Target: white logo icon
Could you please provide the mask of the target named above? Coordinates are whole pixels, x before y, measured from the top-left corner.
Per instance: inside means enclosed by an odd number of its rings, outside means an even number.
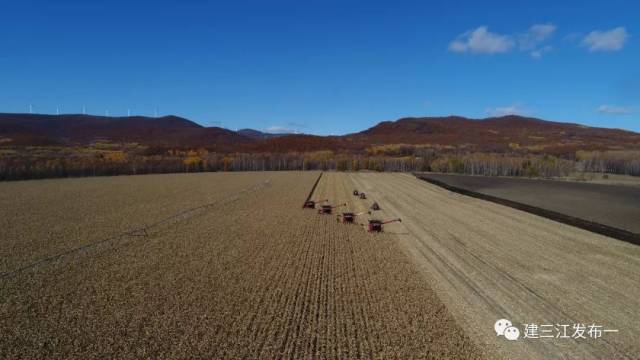
[[[504,336],[507,340],[514,341],[518,339],[520,334],[519,329],[513,326],[509,327],[504,330]]]
[[[501,319],[495,322],[494,328],[498,337],[504,335],[505,328],[512,327],[512,322],[506,319]]]
[[[516,327],[512,326],[512,322],[506,319],[497,320],[494,326],[494,330],[496,331],[497,336],[504,336],[508,340],[513,341],[518,339],[520,335],[520,330]]]

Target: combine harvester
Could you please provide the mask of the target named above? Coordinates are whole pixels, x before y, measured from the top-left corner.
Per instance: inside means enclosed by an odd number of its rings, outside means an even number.
[[[358,190],[354,190],[353,193],[354,196],[358,196],[359,194]]]
[[[316,205],[316,203],[321,203],[328,202],[328,199],[324,199],[326,200],[320,200],[316,201],[312,200],[308,200],[303,204],[303,208],[309,208],[314,209]]]
[[[373,202],[372,207],[371,205],[371,210],[377,211],[380,210],[380,207],[378,203],[377,202]]]
[[[340,222],[340,218],[342,217],[342,223],[354,223],[356,217],[359,216],[366,214],[372,214],[368,211],[364,211],[366,212],[355,213],[351,212],[343,212],[342,215],[338,215],[337,217],[337,221]]]
[[[328,205],[322,205],[321,207],[318,211],[319,214],[329,215],[332,214],[333,210],[333,209],[348,205],[345,203],[334,206]]]
[[[366,194],[364,192],[360,192],[359,196],[361,200],[362,199],[366,199]]]
[[[383,232],[383,225],[395,222],[399,222],[403,221],[399,218],[395,219],[387,220],[386,221],[371,219],[368,224],[368,231],[371,232]]]

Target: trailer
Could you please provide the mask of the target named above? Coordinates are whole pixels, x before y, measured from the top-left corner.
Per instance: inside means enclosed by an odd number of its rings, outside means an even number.
[[[326,200],[320,200],[316,201],[312,200],[308,200],[303,204],[303,208],[309,208],[313,209],[315,208],[317,203],[323,203],[328,201],[328,199],[324,199]]]
[[[347,205],[345,202],[344,204],[340,204],[335,206],[327,205],[322,205],[318,212],[320,214],[328,215],[333,213],[333,209]]]
[[[370,212],[362,212],[358,213],[348,212],[343,212],[341,216],[339,214],[338,216],[338,220],[339,222],[341,217],[342,219],[342,223],[354,223],[356,217],[359,216],[366,214],[370,214]]]

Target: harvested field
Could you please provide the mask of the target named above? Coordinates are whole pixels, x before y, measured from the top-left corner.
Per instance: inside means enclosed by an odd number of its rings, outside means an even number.
[[[314,210],[300,208],[319,173],[259,173],[170,175],[0,183],[0,197],[2,204],[2,272],[9,274],[0,278],[0,354],[5,358],[276,358],[481,358],[482,354],[450,314],[393,234],[401,225],[388,225],[388,233],[368,234],[360,226],[337,223],[335,215],[320,215]],[[353,197],[351,180],[346,174],[327,173],[321,179],[312,197],[329,198],[334,204],[346,202],[349,209],[361,212],[368,204]],[[116,237],[112,236],[166,219],[170,215],[205,204],[215,204],[144,232]],[[70,254],[32,267],[24,267],[63,252]],[[112,239],[99,246],[90,246],[105,238]],[[73,251],[83,245],[84,251]]]
[[[610,184],[581,183],[570,181],[564,181],[495,177],[424,173],[420,176],[440,181],[452,186],[553,211],[589,221],[628,231],[640,235],[640,187]]]
[[[370,198],[380,202],[383,215],[403,217],[403,222],[392,229],[399,242],[412,257],[456,319],[479,347],[489,352],[490,356],[517,359],[637,359],[640,349],[637,337],[640,332],[640,286],[640,247],[496,204],[451,192],[406,174],[386,174],[359,173],[350,175],[359,190],[366,191]],[[596,339],[553,338],[523,339],[511,342],[496,336],[492,325],[501,318],[509,319],[515,324],[595,324],[618,331]]]

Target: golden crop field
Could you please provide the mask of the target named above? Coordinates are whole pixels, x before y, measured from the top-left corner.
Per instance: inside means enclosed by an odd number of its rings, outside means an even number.
[[[318,358],[547,359],[551,358],[582,359],[616,358],[633,360],[640,351],[635,336],[640,330],[637,309],[640,305],[640,247],[501,205],[451,192],[406,174],[320,172],[246,172],[130,176],[8,182],[0,184],[0,358],[198,358],[225,359]],[[493,323],[505,317],[521,328],[527,323],[570,324],[596,324],[615,331],[596,338],[522,338],[510,342],[494,333]],[[382,233],[370,233],[365,226],[368,219],[391,220],[398,218],[403,221],[385,224]],[[352,225],[341,222],[342,212],[359,214]],[[337,206],[330,215],[319,214],[320,204]],[[307,197],[321,202],[313,209],[301,208]],[[365,200],[353,194],[355,189],[366,194]],[[376,212],[370,209],[375,202],[381,206]]]
[[[320,173],[316,172],[265,172],[257,173],[207,173],[29,181],[0,184],[0,353],[2,358],[349,358],[481,358],[483,354],[457,323],[393,233],[401,230],[401,224],[389,224],[387,233],[369,234],[362,226],[341,224],[334,215],[319,215],[316,210],[300,208]],[[346,202],[350,211],[363,211],[370,204],[352,196],[353,179],[341,173],[324,173],[312,197],[329,199],[334,204]]]

